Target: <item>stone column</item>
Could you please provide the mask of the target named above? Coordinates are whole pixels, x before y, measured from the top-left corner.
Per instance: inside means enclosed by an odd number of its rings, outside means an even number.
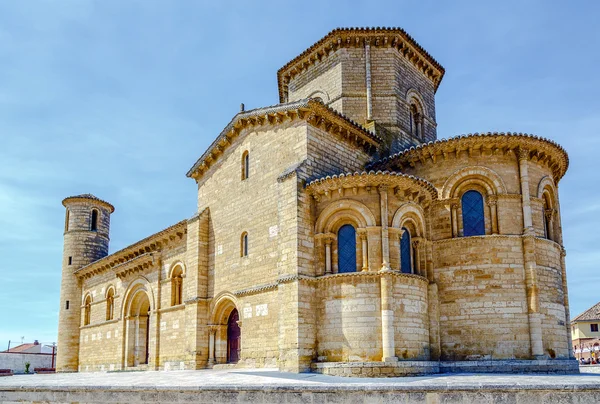
[[[382,253],[382,268],[389,269],[389,263],[390,259],[389,246],[388,222],[389,218],[388,211],[388,185],[380,185],[378,189],[380,194],[381,220],[381,231]]]
[[[451,212],[452,232],[452,237],[454,238],[458,237],[458,217],[457,219],[458,203],[455,201],[453,201],[450,206],[451,208]]]
[[[398,247],[399,254],[398,252],[399,266],[398,271],[401,272],[402,272],[402,253],[401,242],[404,231],[403,229],[399,229],[398,232],[398,243],[399,249]]]
[[[239,350],[238,357],[238,363],[242,361],[242,357],[243,339],[242,324],[242,320],[239,320],[235,323],[237,323],[239,328],[240,328],[240,334],[238,352]]]
[[[528,167],[529,149],[519,149],[518,157],[519,161],[519,167],[522,201],[522,205],[524,228],[523,234],[533,234],[534,232],[532,220],[531,201],[530,199],[529,182]]]
[[[535,238],[535,233],[533,227],[529,183],[528,168],[529,150],[521,148],[518,153],[520,179],[522,199],[523,221],[524,225],[523,234],[523,248],[524,260],[525,282],[527,298],[531,355],[537,359],[544,359],[543,348],[541,320],[539,310],[539,294],[537,278]]]
[[[218,327],[214,325],[209,325],[209,346],[208,365],[211,367],[216,363],[215,358],[215,342],[216,334]]]
[[[487,203],[490,209],[491,227],[492,234],[498,234],[499,232],[498,227],[497,204],[497,196],[495,195],[488,195]]]
[[[414,252],[414,273],[420,275],[424,275],[421,272],[420,251],[419,247],[422,243],[421,242],[421,238],[414,238],[412,244],[414,245],[412,245]]]
[[[398,360],[395,354],[394,325],[393,298],[393,271],[387,268],[383,268],[380,270],[381,306],[382,330],[382,362],[396,361]]]
[[[433,275],[433,243],[430,239],[425,241],[426,249],[426,259],[427,277],[430,282],[434,282]]]
[[[372,96],[371,75],[370,52],[370,42],[367,38],[365,41],[365,57],[366,83],[367,107],[367,120],[372,120]]]
[[[547,222],[547,238],[551,240],[556,241],[554,237],[554,216],[555,210],[553,209],[546,209],[544,212],[545,217]]]
[[[358,229],[358,234],[360,238],[361,242],[362,254],[362,270],[363,272],[368,271],[368,243],[367,230],[365,229]]]
[[[332,272],[332,261],[331,246],[333,239],[334,238],[330,235],[326,235],[324,238],[325,248],[325,274],[331,274]]]
[[[532,235],[523,235],[524,264],[529,323],[531,354],[535,359],[544,359],[543,348],[541,319],[539,311],[539,289],[537,279],[537,272],[535,254],[535,237]]]

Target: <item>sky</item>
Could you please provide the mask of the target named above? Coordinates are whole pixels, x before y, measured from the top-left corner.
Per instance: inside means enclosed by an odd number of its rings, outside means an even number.
[[[244,103],[249,109],[278,103],[276,70],[336,27],[401,26],[446,68],[446,73],[436,96],[438,139],[475,132],[504,131],[531,133],[554,140],[568,150],[570,169],[559,184],[571,311],[573,317],[600,300],[600,182],[593,150],[600,148],[600,78],[600,31],[597,27],[600,3],[596,1],[375,1],[255,1],[251,2],[168,0],[9,0],[0,2],[0,349],[10,341],[56,342],[64,223],[63,197],[89,192],[112,203],[117,208],[111,219],[111,253],[196,213],[196,184],[184,175]]]

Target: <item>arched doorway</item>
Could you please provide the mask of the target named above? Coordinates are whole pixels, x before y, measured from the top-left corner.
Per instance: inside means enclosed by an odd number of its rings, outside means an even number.
[[[129,367],[148,364],[149,360],[150,310],[150,301],[146,292],[142,290],[138,290],[131,299],[126,319],[126,345],[127,349],[126,358],[126,365]]]
[[[229,317],[227,325],[227,363],[236,363],[239,361],[240,345],[240,340],[241,332],[240,328],[238,324],[239,319],[239,315],[237,309],[233,309]]]

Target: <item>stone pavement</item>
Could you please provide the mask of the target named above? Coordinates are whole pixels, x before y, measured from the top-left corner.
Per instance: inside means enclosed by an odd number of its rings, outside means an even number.
[[[600,402],[600,374],[588,373],[572,375],[442,374],[416,377],[367,379],[363,378],[338,377],[307,373],[303,374],[285,373],[269,369],[225,369],[221,370],[78,373],[39,375],[18,375],[0,379],[0,402],[77,402],[81,403],[120,402],[200,402],[214,404],[224,402],[251,402],[274,403],[293,402],[310,403],[333,402],[398,402],[449,403],[454,402],[501,403],[534,403],[538,404],[550,402],[573,403]]]

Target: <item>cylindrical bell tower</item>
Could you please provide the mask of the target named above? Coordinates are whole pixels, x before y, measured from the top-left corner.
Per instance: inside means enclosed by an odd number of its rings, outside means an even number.
[[[73,372],[78,371],[82,297],[81,286],[74,272],[83,267],[108,255],[109,241],[110,214],[114,212],[114,206],[90,194],[84,194],[65,198],[62,203],[66,208],[60,301],[56,371],[61,372]]]

